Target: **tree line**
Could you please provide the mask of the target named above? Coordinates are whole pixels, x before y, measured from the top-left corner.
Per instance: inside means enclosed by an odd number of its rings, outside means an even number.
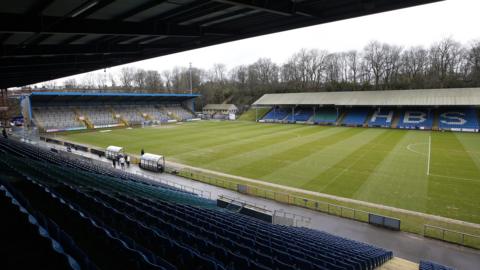
[[[156,70],[147,70],[131,67],[123,67],[117,74],[87,73],[78,83],[74,78],[64,82],[64,87],[68,89],[106,89],[110,90],[177,93],[190,91],[190,79],[194,92],[202,94],[197,103],[199,107],[209,103],[233,103],[242,108],[249,105],[265,93],[326,91],[352,91],[406,89],[448,88],[459,87],[480,87],[480,40],[467,44],[462,44],[448,37],[426,48],[421,46],[406,48],[377,41],[370,42],[361,51],[333,52],[316,49],[303,49],[290,56],[286,62],[279,64],[268,58],[260,58],[252,64],[235,66],[229,70],[224,64],[215,64],[208,70],[196,68],[178,67],[160,72]]]

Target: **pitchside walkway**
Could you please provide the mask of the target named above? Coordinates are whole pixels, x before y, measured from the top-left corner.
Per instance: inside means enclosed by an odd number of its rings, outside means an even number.
[[[273,201],[241,194],[233,191],[214,186],[173,175],[167,174],[159,174],[142,170],[135,164],[126,169],[128,172],[143,174],[153,179],[157,179],[161,178],[168,181],[210,192],[211,198],[215,200],[218,196],[223,195],[247,201],[264,207],[270,210],[278,210],[282,209],[287,212],[311,218],[311,222],[310,227],[316,229],[351,239],[372,244],[393,251],[397,259],[384,265],[379,269],[415,269],[415,266],[421,259],[434,261],[461,270],[479,269],[480,265],[480,251],[465,247],[419,236],[414,234],[392,231],[376,227],[365,223],[326,214],[295,206],[283,204]],[[111,164],[111,161],[93,154],[72,150],[72,153],[80,155]],[[63,146],[41,142],[43,144],[49,147],[53,147],[64,150]],[[409,263],[399,258],[403,258],[416,263],[413,264]]]

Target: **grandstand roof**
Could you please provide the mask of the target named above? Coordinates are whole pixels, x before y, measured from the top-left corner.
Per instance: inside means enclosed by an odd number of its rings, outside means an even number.
[[[470,105],[476,105],[480,106],[480,88],[450,88],[448,89],[432,89],[410,90],[371,91],[355,91],[333,92],[286,93],[280,94],[266,94],[252,104],[255,106],[289,105],[326,105],[349,106],[442,106],[449,105],[453,106]]]
[[[93,101],[104,102],[115,102],[128,101],[132,102],[155,101],[159,101],[180,102],[201,96],[197,94],[180,94],[160,93],[156,94],[150,93],[130,93],[104,92],[100,93],[90,92],[31,92],[30,97],[32,102],[50,103],[51,102],[89,102]]]
[[[233,104],[208,104],[202,108],[204,109],[202,110],[235,110],[238,108]]]
[[[162,0],[24,0],[20,1],[0,1],[0,75],[0,88],[25,85],[169,54],[246,38],[371,14],[439,1],[441,0],[371,0],[367,1],[349,0],[324,1],[304,0],[178,0],[174,1]]]

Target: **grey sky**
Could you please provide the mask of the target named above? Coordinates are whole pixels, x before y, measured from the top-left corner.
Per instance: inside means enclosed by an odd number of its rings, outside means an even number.
[[[434,42],[450,37],[464,44],[480,39],[480,0],[449,0],[441,2],[362,17],[325,24],[227,43],[142,61],[107,69],[108,73],[115,73],[122,67],[128,65],[145,69],[160,70],[171,69],[176,66],[187,66],[191,61],[193,66],[208,70],[216,63],[224,63],[229,68],[242,64],[249,64],[261,57],[270,58],[277,63],[283,63],[294,53],[303,48],[315,48],[332,52],[337,52],[355,49],[360,51],[369,41],[373,40],[406,47],[421,45],[427,47]],[[81,80],[82,75],[76,75],[76,79]],[[57,81],[61,83],[67,78],[62,78]]]

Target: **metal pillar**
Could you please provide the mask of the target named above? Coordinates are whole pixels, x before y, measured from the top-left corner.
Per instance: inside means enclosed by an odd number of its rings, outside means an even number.
[[[312,121],[314,125],[316,123],[315,118],[316,120],[316,110],[315,112],[316,106],[313,106],[313,116]]]
[[[7,94],[8,96],[7,89],[0,89],[0,125],[3,127],[7,127],[9,119],[8,118],[8,99]]]

